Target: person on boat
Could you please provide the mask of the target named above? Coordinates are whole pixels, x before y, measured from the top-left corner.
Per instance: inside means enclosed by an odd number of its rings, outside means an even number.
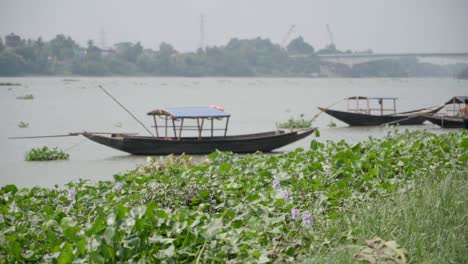
[[[461,110],[463,115],[464,125],[464,129],[468,129],[468,99],[465,99],[464,103],[464,107]]]

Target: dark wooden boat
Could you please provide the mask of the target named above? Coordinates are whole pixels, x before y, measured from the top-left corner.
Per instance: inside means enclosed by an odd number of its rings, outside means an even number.
[[[454,96],[445,103],[443,107],[442,111],[436,114],[424,114],[423,117],[428,121],[443,128],[463,128],[463,120],[461,110],[463,104],[468,98],[468,96]]]
[[[320,110],[351,126],[363,126],[392,125],[418,125],[423,123],[426,119],[420,114],[429,113],[436,113],[442,106],[421,109],[405,112],[396,113],[396,103],[397,97],[374,97],[355,96],[343,99],[347,101],[347,111],[342,111],[319,107]],[[388,108],[384,108],[384,101],[393,99],[393,104]],[[373,102],[377,102],[379,106],[373,106]]]
[[[118,135],[112,134],[109,136],[84,132],[81,134],[91,140],[109,147],[133,154],[138,155],[155,155],[178,154],[184,153],[189,154],[206,154],[211,153],[217,150],[222,151],[231,151],[237,153],[252,153],[258,151],[269,152],[304,138],[313,132],[315,128],[299,131],[288,132],[282,131],[277,131],[253,134],[248,134],[235,136],[205,137],[201,138],[195,137],[183,137],[178,139],[144,136]]]
[[[222,109],[218,108],[204,107],[186,108],[157,109],[148,113],[154,118],[156,136],[142,136],[118,133],[108,135],[100,133],[83,132],[82,135],[93,141],[112,148],[137,155],[155,155],[178,154],[184,153],[189,154],[206,154],[211,153],[217,150],[222,151],[231,151],[237,153],[250,153],[258,151],[269,152],[304,138],[311,134],[315,128],[287,132],[281,130],[262,133],[240,135],[234,136],[227,136],[227,128],[230,115],[225,113]],[[214,121],[224,120],[226,120],[225,124],[223,128],[214,128]],[[189,130],[199,135],[194,136],[183,137],[181,132]],[[195,126],[184,125],[184,121],[191,121],[197,122]],[[157,118],[163,118],[164,125],[158,126]],[[205,121],[210,123],[212,127],[205,129],[203,128]],[[215,136],[215,131],[223,131],[224,135]],[[159,134],[161,128],[164,132],[164,136]],[[170,129],[174,133],[167,133]],[[207,131],[209,135],[202,134]]]
[[[443,128],[463,128],[463,118],[461,117],[457,117],[442,115],[424,115],[423,117],[428,121]]]

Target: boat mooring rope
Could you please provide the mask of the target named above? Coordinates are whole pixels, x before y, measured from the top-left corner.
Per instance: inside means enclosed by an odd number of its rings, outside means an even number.
[[[78,146],[88,140],[86,139],[88,138],[85,138],[80,141],[81,142],[76,143],[69,147],[64,150],[65,152],[69,151],[74,148]]]

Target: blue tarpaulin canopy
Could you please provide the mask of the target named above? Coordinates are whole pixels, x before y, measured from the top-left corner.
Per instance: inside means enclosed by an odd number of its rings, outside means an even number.
[[[227,117],[231,116],[225,112],[219,107],[182,107],[180,108],[172,108],[158,109],[151,111],[146,114],[151,115],[161,115],[168,116],[174,119],[183,118],[208,118],[215,117],[213,118]]]
[[[368,99],[375,100],[380,100],[378,99],[387,100],[396,100],[399,98],[397,97],[389,97],[373,96],[367,97],[369,96],[351,96],[345,99],[351,100],[355,100],[357,99],[364,100]]]

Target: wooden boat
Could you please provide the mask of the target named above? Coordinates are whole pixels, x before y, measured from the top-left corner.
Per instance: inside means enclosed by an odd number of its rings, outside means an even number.
[[[463,128],[463,119],[462,117],[458,117],[442,115],[422,115],[425,119],[433,124],[440,126],[442,128]]]
[[[462,106],[468,98],[468,96],[454,96],[446,102],[441,110],[443,110],[443,114],[440,110],[438,113],[428,114],[424,114],[423,117],[428,121],[443,128],[463,128],[463,119],[461,111]]]
[[[237,153],[250,153],[258,151],[269,152],[304,138],[311,134],[315,128],[287,132],[283,130],[260,133],[231,136],[227,135],[228,124],[230,115],[226,113],[221,108],[205,107],[192,107],[188,108],[180,108],[158,109],[150,112],[147,114],[153,117],[156,136],[142,136],[118,133],[108,135],[100,133],[81,132],[81,134],[91,140],[109,147],[136,155],[155,155],[178,154],[184,153],[189,154],[206,154],[211,153],[217,150],[222,151],[231,151]],[[216,128],[213,121],[220,121],[225,120],[224,128]],[[192,136],[182,136],[182,131],[191,131],[198,135]],[[157,118],[162,118],[164,123],[162,126],[158,126]],[[209,122],[211,126],[205,130],[203,127],[205,122]],[[186,125],[183,121],[190,121],[195,122],[195,125]],[[215,135],[217,131],[222,131],[224,135]],[[161,128],[164,132],[164,135],[160,135]],[[168,132],[172,129],[172,133]]]
[[[347,102],[347,111],[342,111],[319,107],[320,110],[351,126],[363,126],[392,125],[418,125],[423,123],[427,119],[420,115],[427,113],[436,113],[442,106],[433,107],[398,113],[396,111],[396,103],[397,97],[376,97],[354,96],[343,99]],[[384,101],[394,101],[387,109],[384,106]],[[375,106],[375,102],[377,102],[378,106]]]

